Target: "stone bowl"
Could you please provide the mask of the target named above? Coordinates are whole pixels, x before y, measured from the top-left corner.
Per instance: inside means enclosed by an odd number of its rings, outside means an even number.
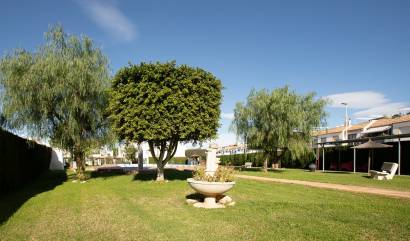
[[[194,178],[191,178],[187,179],[188,184],[196,191],[206,196],[213,196],[220,195],[232,189],[235,184],[235,182],[215,182],[199,181],[192,179]]]

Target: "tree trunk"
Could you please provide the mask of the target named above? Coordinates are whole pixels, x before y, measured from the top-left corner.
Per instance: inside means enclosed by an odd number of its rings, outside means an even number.
[[[144,171],[143,170],[143,150],[142,152],[141,148],[139,148],[138,155],[138,172]]]
[[[264,167],[264,172],[265,172],[269,171],[267,170],[268,166],[268,162],[269,158],[267,157],[265,157],[264,164],[263,163]]]
[[[156,181],[160,181],[161,182],[165,180],[164,177],[164,166],[162,162],[158,162],[157,165],[157,176]]]
[[[157,176],[156,181],[164,181],[164,167],[169,160],[175,155],[177,149],[178,141],[176,140],[170,140],[168,146],[167,145],[167,141],[160,141],[156,143],[153,141],[148,141],[149,146],[152,157],[153,157],[157,164]],[[155,153],[155,148],[156,146],[159,150],[159,155],[158,157]]]
[[[75,155],[75,159],[77,167],[76,174],[77,172],[77,178],[80,180],[85,180],[86,178],[85,173],[84,152],[79,150],[77,151],[76,151],[74,155]]]

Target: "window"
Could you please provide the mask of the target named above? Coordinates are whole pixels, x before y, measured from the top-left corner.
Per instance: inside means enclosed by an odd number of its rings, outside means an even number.
[[[322,137],[321,139],[321,143],[327,142],[326,141],[326,137]]]
[[[351,140],[356,139],[357,135],[358,134],[348,134],[348,140]]]
[[[337,136],[333,136],[333,140],[335,141],[339,141],[339,136],[335,135]]]

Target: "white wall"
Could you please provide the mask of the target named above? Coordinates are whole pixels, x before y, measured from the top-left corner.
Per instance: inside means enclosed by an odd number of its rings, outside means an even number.
[[[398,123],[393,125],[393,134],[406,134],[410,133],[410,122],[401,122],[403,123]]]
[[[52,170],[64,170],[64,166],[63,153],[61,150],[52,148],[51,157],[49,169]]]

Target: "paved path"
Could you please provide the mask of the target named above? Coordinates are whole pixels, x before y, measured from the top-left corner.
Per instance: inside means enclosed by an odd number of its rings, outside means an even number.
[[[373,194],[386,196],[393,197],[405,198],[410,199],[410,192],[385,189],[369,187],[358,186],[338,184],[327,183],[307,181],[296,180],[284,179],[273,178],[267,177],[252,176],[246,175],[237,175],[235,176],[244,179],[260,181],[274,182],[303,185],[313,187],[330,189],[337,190],[352,192]]]

